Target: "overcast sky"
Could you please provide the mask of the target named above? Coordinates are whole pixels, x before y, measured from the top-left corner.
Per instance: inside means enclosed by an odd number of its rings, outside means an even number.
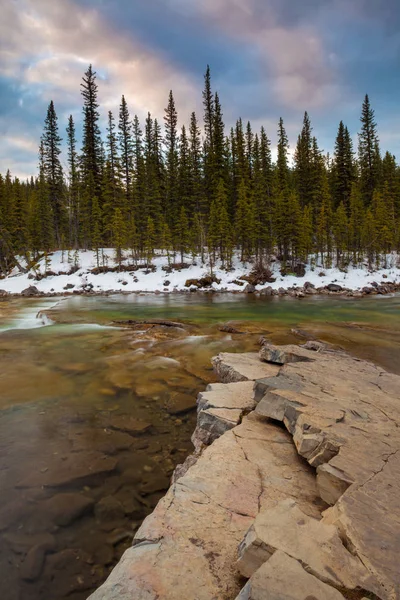
[[[117,115],[121,94],[125,94],[131,114],[137,113],[141,119],[149,111],[161,121],[169,90],[173,90],[181,124],[194,109],[202,116],[201,95],[205,67],[210,63],[214,91],[219,91],[226,125],[230,127],[239,116],[252,122],[254,130],[263,124],[275,146],[278,119],[282,115],[293,148],[300,128],[304,111],[308,111],[321,148],[331,151],[340,118],[347,124],[355,140],[359,125],[359,114],[364,95],[368,93],[376,115],[382,147],[400,156],[400,0],[209,0],[1,0],[0,43],[0,173],[10,168],[13,175],[24,177],[37,173],[37,150],[48,103],[53,100],[59,117],[60,133],[64,138],[68,115],[72,113],[80,130],[81,124],[80,80],[89,63],[97,70],[102,117],[111,109]]]

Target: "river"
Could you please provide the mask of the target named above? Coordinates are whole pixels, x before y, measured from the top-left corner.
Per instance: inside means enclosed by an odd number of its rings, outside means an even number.
[[[261,334],[276,343],[300,342],[313,337],[324,340],[400,374],[400,297],[373,297],[358,299],[315,297],[301,300],[222,294],[148,295],[122,296],[0,300],[0,573],[0,597],[9,600],[82,600],[103,581],[131,541],[135,531],[166,490],[172,471],[191,451],[190,437],[195,423],[194,403],[197,393],[214,380],[209,358],[221,351],[256,351]],[[156,319],[180,322],[182,327],[129,323],[123,321]]]

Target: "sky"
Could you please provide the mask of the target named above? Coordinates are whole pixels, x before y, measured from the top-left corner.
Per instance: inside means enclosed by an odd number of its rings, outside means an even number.
[[[219,93],[227,128],[231,127],[239,116],[246,122],[250,120],[255,131],[264,124],[274,148],[278,118],[283,116],[292,150],[301,127],[304,111],[308,111],[320,148],[331,153],[339,121],[344,120],[357,144],[360,110],[366,92],[375,111],[382,148],[400,156],[400,0],[233,0],[0,0],[0,174],[9,169],[13,175],[23,178],[37,174],[38,147],[48,104],[53,99],[59,121],[60,133],[64,140],[68,116],[73,115],[79,132],[82,122],[81,77],[91,62],[98,75],[100,110],[104,121],[109,110],[117,116],[121,95],[125,95],[131,115],[137,114],[142,121],[148,110],[161,121],[170,88],[174,93],[180,124],[186,122],[193,109],[202,117],[201,93],[206,65],[210,64],[213,90]]]

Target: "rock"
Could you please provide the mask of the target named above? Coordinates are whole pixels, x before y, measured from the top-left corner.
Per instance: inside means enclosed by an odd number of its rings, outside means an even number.
[[[267,364],[261,362],[257,353],[246,353],[242,354],[226,353],[222,353],[212,359],[213,368],[221,381],[227,383],[259,379],[265,377],[269,377],[277,375],[279,368],[277,365]]]
[[[196,409],[196,402],[192,395],[180,393],[172,397],[169,404],[167,408],[167,412],[171,415],[183,415]]]
[[[4,534],[3,539],[14,553],[19,554],[27,554],[30,548],[37,546],[42,548],[47,552],[53,551],[56,546],[56,542],[54,536],[48,533],[36,534],[31,535],[19,533],[11,534]]]
[[[337,284],[331,283],[326,286],[326,289],[331,292],[339,292],[343,291],[343,287]]]
[[[320,581],[315,577],[307,572],[298,561],[292,558],[283,552],[277,550],[273,556],[256,571],[237,597],[236,600],[344,600],[343,596],[340,592]]]
[[[267,287],[260,290],[260,295],[263,296],[272,296],[273,294],[273,288],[270,286]]]
[[[106,496],[97,503],[95,507],[95,516],[99,521],[104,522],[118,522],[124,518],[125,514],[125,510],[120,501],[112,496]]]
[[[75,286],[74,284],[68,283],[64,286],[63,290],[64,289],[65,290],[69,290],[74,288]]]
[[[318,290],[317,290],[313,287],[308,287],[305,293],[308,295],[316,295],[318,294]]]
[[[255,293],[256,289],[255,286],[249,283],[249,284],[246,285],[243,291],[248,294],[253,293]]]
[[[40,294],[39,290],[38,289],[36,286],[29,286],[29,287],[25,289],[21,292],[21,296],[28,297],[36,296]]]
[[[196,449],[200,449],[204,445],[209,445],[216,439],[232,428],[239,424],[243,416],[252,410],[255,406],[252,381],[241,382],[226,384],[209,384],[204,392],[199,393],[197,401],[198,409],[198,413],[197,426],[192,437],[192,441]]]
[[[269,363],[273,363],[278,365],[282,365],[288,363],[309,360],[311,359],[309,357],[302,354],[297,346],[292,346],[289,350],[287,346],[285,349],[281,347],[275,346],[271,344],[264,344],[260,350],[259,355],[261,360]]]
[[[166,288],[167,287],[172,283],[168,280],[167,280],[163,282],[163,284]]]
[[[286,499],[267,511],[260,511],[239,547],[238,567],[242,576],[251,577],[253,573],[277,551],[281,551],[299,561],[306,571],[325,583],[348,590],[355,590],[361,587],[371,592],[376,592],[378,587],[373,578],[359,558],[354,557],[345,547],[341,541],[336,527],[305,515],[297,506],[293,499]]]
[[[86,513],[90,512],[94,505],[94,500],[82,494],[76,493],[64,493],[62,494],[58,494],[43,503],[44,505],[44,509],[49,519],[57,525],[63,526],[67,526]]]
[[[116,459],[93,452],[91,453],[73,453],[68,456],[66,460],[60,461],[60,465],[54,465],[45,472],[41,471],[33,472],[23,480],[17,483],[16,488],[45,487],[60,487],[78,485],[84,482],[86,483],[94,478],[108,474],[114,471],[117,463]]]
[[[308,281],[304,283],[304,287],[306,290],[309,289],[314,289],[315,287],[315,285],[310,282],[309,283]]]
[[[151,424],[144,421],[127,416],[114,416],[116,417],[111,417],[111,421],[108,423],[108,427],[120,431],[125,432],[133,436],[141,435],[147,432],[151,429]]]
[[[0,289],[0,297],[4,297],[8,296],[9,292],[5,291],[7,290]]]
[[[314,361],[285,364],[277,379],[284,375],[287,383],[292,382],[294,386],[268,391],[262,399],[264,414],[282,421],[292,436],[299,454],[317,469],[317,484],[321,498],[333,507],[323,517],[329,523],[335,523],[347,547],[367,566],[369,571],[380,583],[380,589],[374,593],[380,598],[388,599],[393,597],[400,586],[400,575],[397,563],[400,550],[400,507],[398,500],[400,493],[400,431],[398,413],[398,391],[400,387],[400,377],[386,372],[372,364],[348,356],[343,353],[324,350],[313,353]]]
[[[315,340],[308,340],[302,347],[308,350],[310,350],[318,352],[324,350],[327,346],[321,342],[319,342]]]
[[[26,581],[33,581],[37,580],[40,576],[43,569],[46,551],[45,547],[41,545],[37,545],[31,547],[26,556],[21,566],[20,574],[22,579]]]
[[[307,466],[298,457],[287,432],[269,423],[259,422],[249,414],[241,424],[215,441],[171,488],[136,533],[133,543],[104,585],[91,596],[91,600],[119,600],[124,597],[139,600],[171,600],[184,599],[209,600],[213,598],[233,598],[241,591],[235,566],[237,546],[261,507],[273,506],[288,495],[295,494],[306,511],[316,516],[320,514],[315,504],[315,480]],[[190,565],[182,575],[182,564]]]

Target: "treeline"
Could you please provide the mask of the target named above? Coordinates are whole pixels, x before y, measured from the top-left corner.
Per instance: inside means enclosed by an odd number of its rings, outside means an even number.
[[[400,245],[400,170],[392,153],[381,154],[374,113],[367,95],[363,102],[357,154],[347,127],[340,121],[332,157],[323,155],[306,112],[291,164],[289,144],[283,120],[278,121],[277,162],[271,158],[271,142],[264,128],[256,132],[240,119],[228,133],[225,128],[219,95],[212,90],[210,72],[207,68],[203,93],[204,116],[201,123],[193,112],[189,124],[178,130],[178,116],[171,90],[162,124],[149,113],[144,123],[130,114],[126,99],[122,97],[117,120],[109,111],[106,135],[101,134],[96,74],[90,65],[82,80],[83,116],[82,148],[78,152],[74,120],[70,115],[65,133],[68,171],[62,169],[60,128],[53,101],[49,105],[40,144],[38,177],[23,182],[8,173],[0,178],[0,269],[4,272],[15,264],[16,256],[25,256],[28,262],[55,249],[94,249],[101,263],[100,247],[116,247],[117,261],[122,262],[122,249],[130,249],[134,258],[150,261],[156,248],[184,255],[189,252],[214,261],[218,258],[229,268],[235,248],[239,249],[243,262],[254,258],[261,263],[267,263],[271,254],[277,252],[289,269],[313,255],[328,268],[332,263],[344,268],[350,262],[357,263],[367,257],[371,265]]]

